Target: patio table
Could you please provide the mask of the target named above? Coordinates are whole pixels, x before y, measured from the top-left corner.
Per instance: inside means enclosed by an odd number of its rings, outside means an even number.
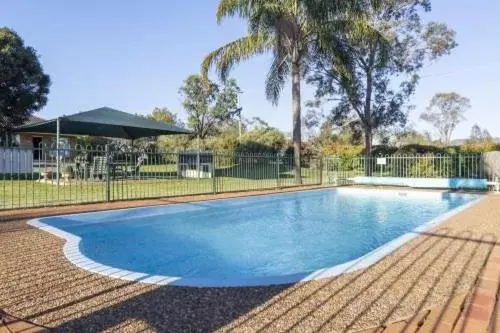
[[[109,163],[111,174],[112,179],[116,179],[118,173],[119,174],[120,173],[126,178],[128,174],[129,167],[133,167],[132,166],[130,161],[122,161],[118,160],[116,161],[112,161]]]

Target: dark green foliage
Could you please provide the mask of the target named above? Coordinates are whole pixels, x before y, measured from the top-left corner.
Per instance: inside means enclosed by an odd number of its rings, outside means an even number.
[[[271,153],[275,153],[281,151],[285,147],[286,143],[286,139],[283,133],[276,128],[268,127],[262,128],[257,128],[243,134],[241,141],[237,148],[238,152],[250,151],[254,152]]]
[[[4,27],[0,29],[0,134],[3,139],[4,133],[21,124],[25,121],[34,113],[44,107],[47,102],[47,96],[49,92],[50,80],[49,76],[45,74],[39,61],[39,56],[34,48],[24,45],[24,41],[13,31],[8,28]]]
[[[438,93],[433,96],[426,111],[420,115],[421,119],[431,124],[437,131],[439,135],[441,143],[445,144],[449,144],[451,140],[451,135],[459,123],[465,119],[464,113],[471,107],[469,99],[454,92],[447,93]]]
[[[209,136],[217,134],[221,124],[234,116],[231,112],[238,108],[238,97],[241,92],[235,80],[230,79],[225,82],[224,86],[221,87],[215,83],[204,80],[198,75],[191,75],[185,81],[179,92],[183,99],[183,105],[184,109],[188,115],[187,124],[194,132],[194,136],[203,139]]]
[[[394,154],[401,155],[412,155],[433,154],[453,154],[457,153],[456,147],[441,147],[429,145],[422,145],[412,144],[414,145],[409,145],[401,147],[394,152]]]
[[[457,45],[454,40],[455,32],[449,29],[443,24],[434,23],[424,24],[421,19],[422,12],[430,11],[430,1],[413,0],[409,1],[405,0],[383,1],[367,1],[355,2],[361,5],[369,20],[380,33],[349,33],[342,35],[335,31],[331,32],[331,39],[340,40],[334,45],[329,45],[329,49],[319,54],[308,78],[309,82],[317,86],[316,97],[321,102],[331,104],[332,109],[330,119],[337,125],[344,125],[354,117],[359,119],[365,138],[366,153],[371,153],[372,137],[377,129],[396,125],[404,125],[411,107],[408,103],[410,97],[414,92],[419,78],[418,74],[426,60],[433,60],[440,56],[447,54]]]

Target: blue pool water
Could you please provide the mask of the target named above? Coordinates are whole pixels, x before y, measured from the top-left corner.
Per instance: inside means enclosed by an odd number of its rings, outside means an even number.
[[[404,194],[392,191],[362,190],[345,188],[309,191],[155,207],[44,218],[40,222],[80,237],[79,248],[83,255],[98,263],[126,270],[148,274],[200,279],[252,279],[307,274],[322,268],[338,265],[362,256],[386,243],[447,212],[478,198],[474,195],[408,192]]]

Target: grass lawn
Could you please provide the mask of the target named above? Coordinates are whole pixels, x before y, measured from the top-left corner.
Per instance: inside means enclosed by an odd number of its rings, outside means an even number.
[[[254,169],[253,171],[248,170],[235,175],[230,169],[217,170],[217,176],[215,181],[211,178],[202,179],[192,178],[178,178],[173,170],[169,170],[160,166],[147,166],[147,168],[141,168],[141,179],[115,179],[110,182],[110,200],[122,200],[213,193],[215,185],[216,192],[223,192],[252,190],[291,186],[295,185],[292,172],[288,170],[280,174],[279,185],[275,174],[267,174]],[[24,180],[12,179],[2,179],[0,174],[0,209],[11,209],[31,207],[98,202],[106,201],[106,195],[107,181],[100,181],[72,180],[65,185],[58,185],[47,183],[41,183],[31,179]],[[314,184],[319,182],[318,172],[303,168],[303,184]]]

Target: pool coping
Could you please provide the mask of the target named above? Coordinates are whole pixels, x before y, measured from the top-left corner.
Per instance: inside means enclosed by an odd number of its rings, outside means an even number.
[[[223,279],[209,278],[188,278],[172,276],[156,275],[122,269],[102,264],[91,259],[82,253],[79,246],[82,238],[47,224],[40,220],[46,217],[28,220],[27,224],[66,240],[63,250],[66,259],[76,266],[92,273],[123,280],[158,285],[167,285],[189,287],[242,287],[263,286],[295,283],[334,277],[343,274],[348,273],[371,266],[421,234],[433,228],[453,216],[475,205],[485,198],[485,194],[479,194],[439,192],[425,190],[413,191],[393,189],[383,191],[399,194],[403,193],[412,195],[436,193],[454,195],[473,195],[478,197],[465,204],[444,213],[434,218],[412,230],[390,241],[355,259],[334,266],[322,268],[312,272],[287,275],[244,279],[240,277]],[[348,191],[381,191],[377,189],[343,188],[335,188],[331,189],[312,189],[307,191],[339,190]],[[134,207],[130,208],[117,209],[121,211],[143,209],[148,207]],[[86,214],[94,214],[99,212],[82,213],[59,215],[59,217]],[[272,196],[276,195],[293,194],[293,192],[264,194]],[[216,199],[216,201],[236,200],[242,197],[232,198]],[[180,204],[190,204],[186,202]],[[160,205],[165,207],[170,205]]]

